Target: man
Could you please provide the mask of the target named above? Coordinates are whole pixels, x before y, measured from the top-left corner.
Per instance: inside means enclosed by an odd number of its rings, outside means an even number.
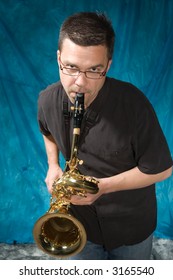
[[[99,190],[97,194],[87,194],[87,197],[71,196],[71,209],[75,217],[84,225],[88,239],[87,243],[83,251],[74,258],[79,259],[150,259],[152,244],[152,235],[156,225],[157,212],[156,208],[155,183],[170,177],[172,170],[172,161],[168,147],[154,111],[151,105],[144,95],[137,88],[130,84],[106,76],[112,61],[115,35],[110,21],[102,14],[82,12],[71,16],[63,24],[60,31],[59,42],[57,57],[59,67],[60,81],[40,93],[38,117],[40,129],[43,134],[49,167],[45,181],[50,193],[52,189],[53,180],[61,177],[63,173],[58,158],[60,150],[66,159],[68,155],[68,147],[72,140],[72,128],[73,120],[69,110],[78,92],[83,93],[85,101],[85,112],[82,124],[81,136],[78,151],[78,157],[84,163],[78,168],[82,174],[92,176],[99,179]],[[69,128],[67,132],[65,123],[67,114],[69,117]]]

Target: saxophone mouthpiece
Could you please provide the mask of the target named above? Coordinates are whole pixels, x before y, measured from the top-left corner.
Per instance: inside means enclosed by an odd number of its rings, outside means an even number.
[[[74,106],[73,104],[70,108],[72,112],[73,111],[74,111],[76,107],[80,104],[83,106],[85,105],[83,105],[84,103],[84,93],[76,93],[75,100]]]
[[[83,118],[84,110],[84,94],[82,93],[77,93],[76,96],[74,106],[74,128],[79,128],[81,127],[81,123]]]

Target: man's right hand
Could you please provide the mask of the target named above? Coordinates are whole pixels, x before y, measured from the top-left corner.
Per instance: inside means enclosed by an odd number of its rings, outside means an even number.
[[[49,193],[52,193],[53,188],[52,190],[53,181],[54,183],[55,179],[59,179],[63,174],[63,172],[59,165],[54,163],[55,164],[50,164],[48,170],[47,175],[45,179],[45,182],[47,186]]]

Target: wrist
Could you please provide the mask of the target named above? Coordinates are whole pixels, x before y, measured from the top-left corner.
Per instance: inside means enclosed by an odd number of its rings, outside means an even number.
[[[60,164],[56,161],[48,161],[48,166],[51,167],[58,167],[59,165]]]
[[[117,174],[119,175],[116,175],[109,177],[99,179],[99,185],[98,185],[102,193],[103,194],[107,194],[112,192],[116,192],[120,190],[121,190],[122,183],[123,179],[123,175],[122,177],[121,174]]]

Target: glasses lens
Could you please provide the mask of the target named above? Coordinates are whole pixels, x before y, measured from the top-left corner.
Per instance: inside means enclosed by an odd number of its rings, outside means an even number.
[[[92,72],[90,71],[86,71],[85,73],[87,78],[94,79],[99,79],[101,77],[101,73]]]
[[[67,75],[75,76],[79,75],[79,70],[75,69],[74,69],[63,67],[62,70],[63,73]]]

